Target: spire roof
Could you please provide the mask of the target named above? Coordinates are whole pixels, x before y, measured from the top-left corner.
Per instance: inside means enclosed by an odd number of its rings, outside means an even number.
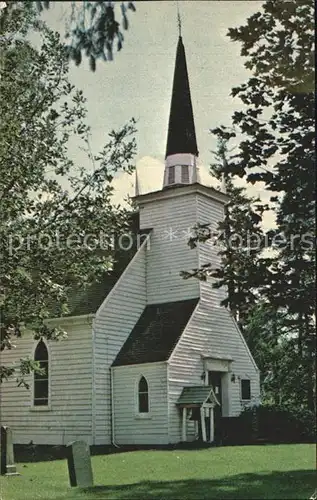
[[[173,154],[188,153],[198,156],[195,128],[193,114],[188,76],[185,51],[181,35],[179,36],[176,57],[171,104],[168,131],[166,157]]]

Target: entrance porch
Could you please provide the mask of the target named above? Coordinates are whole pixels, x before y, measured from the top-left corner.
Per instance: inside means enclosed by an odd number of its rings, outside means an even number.
[[[208,386],[196,386],[192,387],[184,387],[182,392],[177,402],[177,404],[181,411],[182,427],[182,442],[187,442],[187,433],[188,417],[197,423],[198,437],[204,442],[208,442],[212,443],[214,440],[214,424],[215,426],[214,411],[215,407],[220,405],[212,387]]]

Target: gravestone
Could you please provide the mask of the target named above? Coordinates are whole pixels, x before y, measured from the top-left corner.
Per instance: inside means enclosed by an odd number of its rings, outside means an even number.
[[[1,475],[12,476],[21,475],[17,471],[14,462],[14,456],[13,443],[12,432],[10,428],[6,426],[1,426]]]
[[[93,485],[93,479],[89,446],[83,441],[75,441],[68,444],[67,447],[67,457],[69,476],[71,486],[88,487]]]

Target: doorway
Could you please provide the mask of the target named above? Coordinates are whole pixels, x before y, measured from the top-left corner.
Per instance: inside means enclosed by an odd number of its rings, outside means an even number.
[[[214,408],[214,431],[215,441],[220,441],[221,437],[221,430],[222,408],[222,378],[225,372],[213,371],[208,371],[207,378],[208,385],[212,387],[216,397],[221,405],[216,405]]]

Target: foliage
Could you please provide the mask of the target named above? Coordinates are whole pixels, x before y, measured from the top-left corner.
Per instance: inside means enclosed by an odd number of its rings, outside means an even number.
[[[102,0],[94,1],[86,1],[80,2],[72,1],[67,3],[67,18],[65,28],[65,36],[68,41],[67,46],[69,56],[77,66],[81,64],[83,57],[87,57],[89,60],[90,69],[95,72],[97,60],[108,61],[113,61],[114,47],[118,52],[122,49],[124,41],[123,31],[128,30],[129,24],[128,11],[135,12],[136,8],[133,2],[121,2],[120,6],[121,16],[121,21],[118,21],[117,11],[119,2],[114,2]],[[37,1],[35,2],[27,2],[35,4],[38,13],[48,9],[57,2],[43,1]],[[19,2],[8,2],[8,10],[15,6],[13,4],[25,5],[25,2],[17,1]]]
[[[248,109],[233,114],[233,123],[239,127],[245,138],[240,145],[240,175],[248,174],[249,182],[264,181],[266,188],[279,194],[271,198],[276,214],[277,228],[269,233],[270,240],[275,239],[276,254],[270,261],[271,285],[261,291],[275,309],[285,311],[284,324],[291,336],[297,339],[297,347],[293,341],[293,361],[305,371],[304,391],[308,406],[313,411],[315,404],[315,376],[314,363],[315,335],[314,313],[315,305],[315,253],[314,249],[315,203],[314,180],[315,176],[314,75],[314,5],[310,0],[282,2],[267,0],[263,6],[262,11],[250,17],[245,26],[229,30],[230,39],[242,43],[241,55],[247,58],[245,65],[253,72],[253,76],[244,84],[232,90],[232,95],[239,97]],[[269,161],[273,162],[274,168],[270,171],[259,172],[258,167],[267,167]]]
[[[294,411],[307,409],[307,390],[314,381],[310,369],[314,362],[314,353],[311,349],[306,351],[304,356],[299,351],[296,333],[291,335],[288,321],[289,315],[287,310],[275,309],[272,304],[262,301],[257,304],[250,312],[246,326],[243,332],[249,347],[261,372],[262,402],[267,405],[279,406]],[[308,410],[313,413],[313,407]]]
[[[68,82],[68,54],[57,33],[52,32],[38,20],[31,2],[19,6],[16,2],[9,15],[1,18],[1,69],[0,92],[1,113],[0,138],[1,158],[0,209],[1,213],[0,236],[2,241],[0,270],[1,280],[1,350],[14,348],[13,340],[20,337],[24,327],[36,331],[36,338],[58,339],[66,334],[62,329],[50,329],[43,323],[51,315],[53,303],[57,317],[69,313],[68,296],[75,285],[84,288],[112,266],[113,254],[111,240],[112,234],[127,228],[127,210],[112,203],[112,178],[119,170],[132,172],[136,146],[134,137],[135,125],[134,119],[119,131],[110,132],[108,141],[97,156],[91,151],[89,127],[85,124],[86,102],[83,94]],[[83,147],[83,165],[77,165],[69,156],[69,143],[76,136]],[[28,41],[27,36],[30,30],[36,31],[42,38],[42,47],[38,51]],[[2,379],[13,375],[13,367],[3,366],[0,373]],[[34,367],[30,360],[19,363],[23,374]],[[90,163],[90,168],[84,166],[84,155]]]
[[[274,443],[279,443],[286,442],[290,443],[303,442],[314,442],[316,438],[316,421],[315,414],[311,411],[304,407],[290,405],[276,404],[264,404],[252,409],[246,408],[240,417],[245,424],[245,440],[252,434],[252,427],[256,429],[255,439],[258,438]]]
[[[238,152],[223,165],[228,165],[227,174],[232,180],[237,175],[253,184],[259,181],[264,182],[264,189],[273,192],[269,205],[263,208],[274,210],[276,217],[276,228],[265,233],[266,241],[276,250],[264,259],[257,255],[255,261],[240,259],[232,250],[223,255],[222,268],[218,274],[219,284],[227,285],[227,304],[235,311],[236,303],[232,299],[236,290],[234,286],[242,281],[240,303],[249,304],[244,319],[244,333],[255,358],[264,374],[264,397],[267,401],[306,409],[315,413],[316,392],[315,355],[316,344],[315,325],[315,251],[314,238],[315,216],[315,133],[314,112],[315,106],[314,83],[314,3],[310,0],[279,2],[272,0],[266,0],[260,10],[249,18],[242,27],[229,29],[228,35],[231,40],[241,44],[241,54],[245,59],[245,65],[252,73],[251,77],[241,85],[232,89],[232,96],[240,99],[243,108],[232,115],[232,125],[241,138]],[[233,136],[223,126],[215,130],[227,141]],[[243,232],[245,226],[243,216],[236,219],[236,232]],[[203,279],[209,271],[208,266],[195,271],[196,276]],[[255,280],[251,284],[252,300],[244,276],[254,276]],[[243,213],[243,202],[236,198],[236,211]],[[209,233],[200,235],[200,242],[210,237]],[[231,228],[227,226],[227,233],[230,237]],[[230,211],[226,208],[225,221]],[[236,194],[231,193],[233,204]],[[220,172],[225,173],[226,169],[220,167]],[[236,215],[233,209],[231,218]]]

